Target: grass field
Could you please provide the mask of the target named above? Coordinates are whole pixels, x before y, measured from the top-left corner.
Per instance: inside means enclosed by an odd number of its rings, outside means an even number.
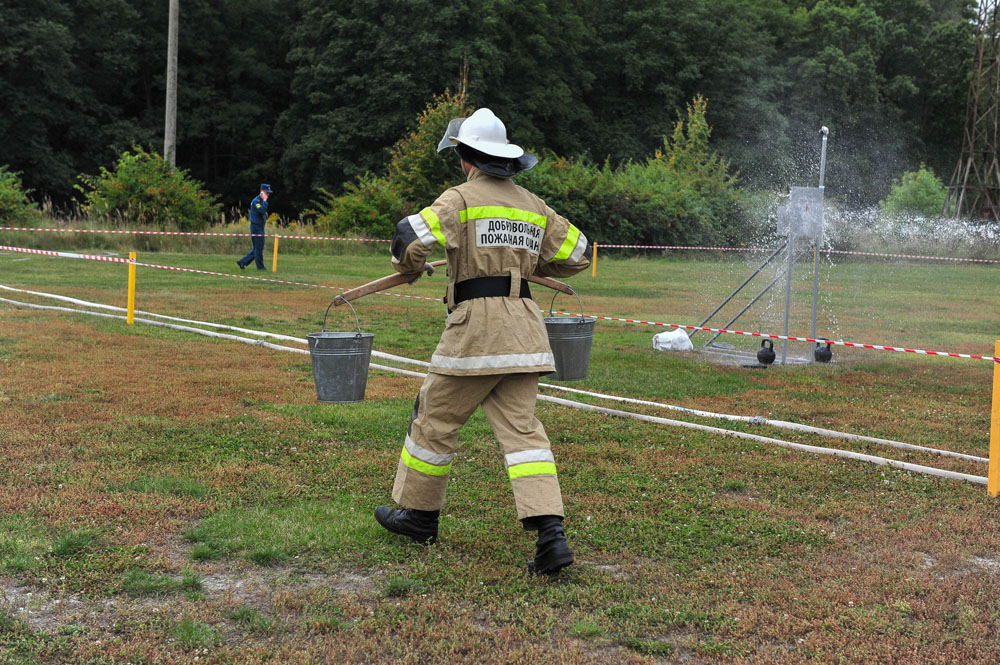
[[[481,412],[462,431],[438,544],[420,547],[381,531],[370,514],[389,499],[394,470],[419,379],[373,370],[361,404],[318,405],[308,356],[86,315],[18,308],[0,304],[0,663],[975,663],[1000,658],[1000,542],[997,505],[980,485],[541,403],[537,409],[553,443],[567,510],[566,530],[578,562],[554,580],[531,578],[523,569],[534,542],[519,526],[497,445]],[[992,363],[834,347],[835,363],[753,369],[707,363],[701,355],[654,353],[650,337],[665,328],[601,320],[597,325],[589,377],[573,387],[719,412],[781,419],[986,457],[989,441]],[[988,355],[1000,333],[1000,271],[994,266],[824,262],[818,334],[835,339]],[[727,256],[619,259],[601,254],[598,277],[574,276],[587,313],[695,325],[750,272],[753,263]],[[324,309],[337,291],[139,268],[136,306],[140,310],[303,337],[320,329]],[[126,269],[121,265],[0,252],[0,284],[125,306]],[[427,361],[443,326],[442,303],[374,295],[358,302],[359,319],[379,350]],[[985,464],[669,412],[644,405],[629,410],[984,476]],[[358,256],[283,255],[273,278],[347,288],[390,272],[383,253]],[[139,254],[139,261],[233,273],[235,255]],[[779,333],[785,293],[776,293],[732,327]],[[797,268],[791,335],[809,335],[811,266]],[[437,274],[396,292],[440,298],[446,279]],[[338,307],[326,327],[347,331],[354,319]],[[0,297],[47,305],[63,304],[25,293],[0,292]],[[726,336],[722,340],[752,351],[758,340]],[[560,295],[555,308],[576,311],[576,302]]]

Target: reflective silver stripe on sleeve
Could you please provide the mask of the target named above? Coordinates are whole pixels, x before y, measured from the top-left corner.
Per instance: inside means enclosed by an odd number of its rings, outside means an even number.
[[[431,361],[431,367],[438,367],[444,369],[470,370],[475,369],[496,369],[518,367],[530,367],[554,365],[554,356],[550,353],[539,353],[535,354],[514,354],[479,356],[461,358],[444,356],[433,354]]]
[[[572,252],[569,258],[569,263],[578,263],[583,255],[588,245],[588,240],[581,230],[577,243]]]
[[[507,454],[504,456],[506,466],[509,467],[514,465],[532,462],[549,462],[554,463],[555,461],[551,450],[545,449],[534,449]]]
[[[407,217],[411,227],[424,246],[432,246],[438,241],[431,231],[428,225],[420,214],[418,213]]]
[[[432,465],[443,466],[450,464],[454,458],[456,454],[440,454],[434,453],[418,445],[407,435],[405,442],[405,448],[412,457]]]

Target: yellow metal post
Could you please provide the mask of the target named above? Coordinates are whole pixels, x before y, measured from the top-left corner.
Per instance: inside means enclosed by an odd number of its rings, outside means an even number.
[[[130,252],[129,257],[128,280],[127,313],[127,325],[134,325],[135,290],[136,260],[136,252]]]
[[[272,272],[276,273],[277,269],[278,253],[279,238],[276,236],[274,236],[273,249],[273,257]]]
[[[592,263],[592,277],[596,277],[597,256],[598,250],[598,244],[594,242],[593,246]]]
[[[991,421],[989,466],[988,479],[988,492],[990,496],[997,497],[1000,492],[1000,363],[994,362]],[[995,343],[994,357],[1000,357],[1000,340]]]

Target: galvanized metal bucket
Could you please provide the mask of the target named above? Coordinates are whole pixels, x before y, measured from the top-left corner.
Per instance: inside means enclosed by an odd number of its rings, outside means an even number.
[[[576,381],[586,379],[594,332],[595,320],[586,318],[583,313],[583,305],[579,295],[574,292],[580,304],[580,317],[552,317],[553,304],[558,291],[553,297],[549,312],[550,316],[543,318],[555,360],[556,372],[550,378],[561,381]]]
[[[362,401],[364,398],[374,334],[362,333],[356,312],[349,301],[345,301],[351,308],[356,320],[357,332],[335,332],[326,330],[326,323],[330,308],[336,301],[336,297],[327,308],[321,332],[307,334],[318,400],[323,403],[345,403]]]

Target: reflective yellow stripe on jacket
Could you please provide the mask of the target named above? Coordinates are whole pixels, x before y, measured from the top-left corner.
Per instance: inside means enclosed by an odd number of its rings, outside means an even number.
[[[433,245],[435,241],[444,247],[446,239],[442,231],[439,217],[430,207],[426,207],[417,214],[411,215],[407,218],[411,227],[416,235],[425,246],[429,246]]]
[[[498,218],[531,223],[542,228],[546,228],[547,220],[544,215],[530,211],[516,208],[499,206],[476,206],[460,211],[460,222],[465,223],[471,219],[481,219]]]
[[[574,260],[579,260],[579,256],[581,256],[586,248],[586,239],[584,235],[582,244],[580,243],[581,233],[578,228],[570,224],[569,230],[566,238],[553,258],[554,261],[558,261],[573,258],[574,250],[578,250],[579,252]]]

